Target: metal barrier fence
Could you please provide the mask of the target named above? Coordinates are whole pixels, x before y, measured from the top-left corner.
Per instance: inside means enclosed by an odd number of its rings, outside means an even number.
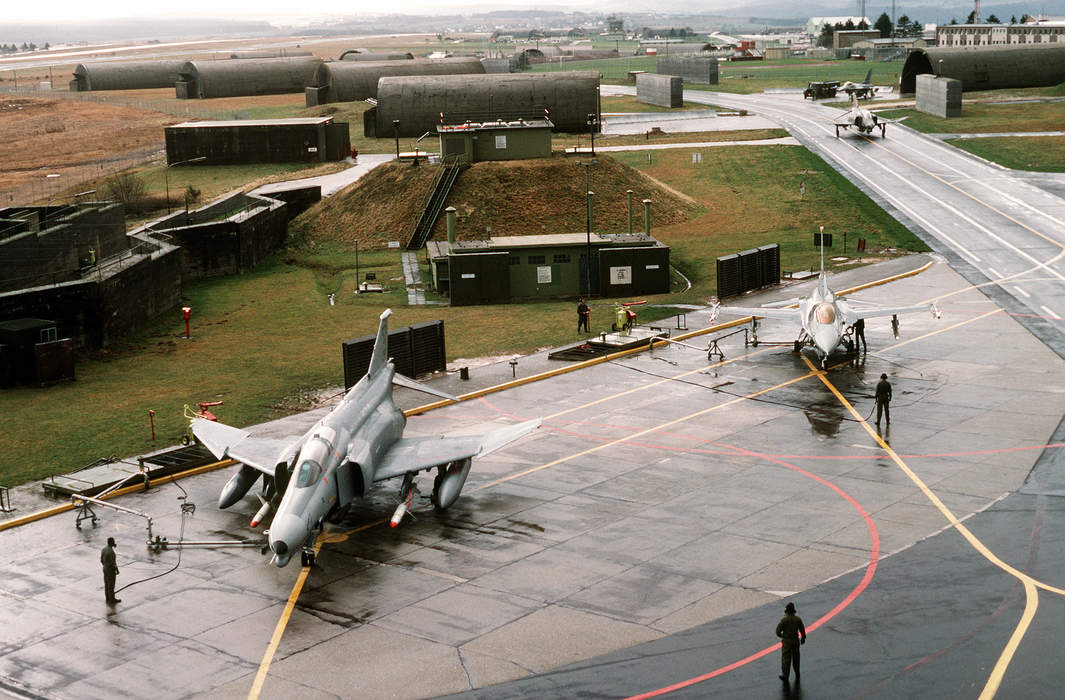
[[[22,206],[48,199],[81,183],[108,176],[121,171],[144,164],[162,156],[163,151],[153,146],[92,163],[75,166],[65,166],[54,168],[55,172],[48,173],[20,186],[0,192],[0,206]],[[59,175],[54,178],[49,175]]]

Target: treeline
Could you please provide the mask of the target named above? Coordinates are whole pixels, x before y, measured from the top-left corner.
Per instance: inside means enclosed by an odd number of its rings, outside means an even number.
[[[898,37],[904,38],[911,37],[920,37],[923,33],[923,24],[918,20],[912,20],[905,14],[898,17],[896,22],[892,22],[891,18],[884,11],[873,24],[872,29],[879,31],[881,38]],[[856,24],[851,19],[844,23],[837,23],[833,25],[825,24],[818,39],[818,46],[833,47],[834,32],[842,30],[866,30],[871,28],[864,20]],[[1021,16],[1019,22],[1015,15],[1010,18],[1010,24],[1022,24],[1034,21],[1032,16],[1026,13]],[[993,13],[981,19],[981,23],[990,24],[1002,24],[1001,20]],[[972,11],[965,20],[966,25],[977,23],[975,11]],[[954,18],[949,21],[950,26],[959,24],[958,19]]]
[[[26,43],[24,42],[20,47],[15,44],[0,44],[0,53],[5,54],[42,50],[47,50],[51,47],[47,41],[43,46],[39,47],[34,43]]]

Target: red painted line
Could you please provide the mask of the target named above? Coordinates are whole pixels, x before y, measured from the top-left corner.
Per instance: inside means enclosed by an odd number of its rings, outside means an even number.
[[[875,574],[880,552],[880,542],[878,532],[872,518],[858,502],[839,487],[825,479],[793,465],[772,457],[736,447],[735,449],[749,456],[761,458],[793,470],[830,488],[852,505],[862,516],[870,533],[872,548],[864,576],[850,593],[828,612],[806,628],[808,632],[814,631],[837,615],[861,595],[871,582]],[[775,651],[782,645],[778,642],[744,658],[704,674],[667,686],[626,698],[626,700],[641,700],[660,696],[704,682],[746,665]]]
[[[877,528],[870,514],[851,496],[841,488],[826,479],[780,459],[743,448],[729,445],[722,445],[733,453],[766,460],[792,470],[833,490],[846,501],[861,515],[870,533],[871,545],[870,558],[862,578],[853,590],[830,610],[807,627],[807,632],[813,632],[844,610],[862,594],[872,581],[877,567],[881,546]],[[746,665],[779,649],[782,645],[778,642],[748,656],[707,673],[664,687],[626,698],[626,700],[639,700],[656,697],[701,683]],[[514,418],[518,418],[495,407],[483,397],[480,400],[499,413]],[[614,440],[617,438],[601,438],[594,436],[585,436],[597,440]],[[560,432],[571,432],[555,428]],[[639,445],[635,442],[626,444]],[[671,448],[681,450],[685,448]]]

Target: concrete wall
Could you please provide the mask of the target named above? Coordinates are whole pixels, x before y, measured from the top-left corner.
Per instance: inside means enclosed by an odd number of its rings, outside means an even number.
[[[186,61],[182,60],[160,60],[158,61],[125,61],[78,64],[73,71],[74,79],[70,85],[71,91],[87,91],[141,89],[165,87],[172,87],[178,79],[179,74]]]
[[[120,204],[102,203],[93,205],[79,205],[60,207],[33,207],[0,209],[0,268],[0,289],[15,289],[76,279],[83,264],[88,260],[91,248],[96,260],[100,261],[128,251],[129,243],[125,235],[124,210]],[[5,236],[4,229],[13,232]]]
[[[916,110],[942,118],[957,117],[961,115],[962,82],[956,79],[936,77],[930,74],[921,74],[916,77]]]
[[[719,65],[716,57],[658,57],[656,64],[656,72],[663,75],[671,75],[680,76],[685,82],[700,84],[718,84],[718,69]]]
[[[350,142],[347,123],[334,124],[316,119],[295,119],[289,120],[205,122],[165,127],[167,163],[177,163],[200,157],[206,158],[205,164],[279,163],[286,162],[321,162],[342,160],[350,154]]]
[[[336,102],[358,101],[378,97],[378,81],[383,77],[429,75],[485,74],[484,64],[477,58],[452,58],[437,60],[412,60],[361,62],[350,61],[326,63],[318,67],[305,93],[307,106]]]
[[[599,73],[592,71],[573,72],[500,75],[385,77],[379,80],[377,107],[366,112],[364,126],[367,137],[393,138],[392,120],[400,121],[400,136],[416,137],[433,130],[440,121],[440,113],[481,113],[487,118],[522,112],[542,117],[545,106],[557,132],[587,132],[587,114],[600,116],[599,93]]]
[[[682,78],[678,76],[644,73],[636,75],[637,102],[669,108],[678,108],[683,106],[682,85]]]
[[[312,84],[315,72],[322,60],[314,57],[259,59],[185,62],[180,70],[179,80],[175,83],[175,96],[180,99],[193,99],[274,94],[303,93],[305,87]]]
[[[958,48],[954,47],[937,47],[913,50],[908,56],[903,67],[901,82],[901,93],[914,93],[916,89],[916,77],[921,74],[933,74],[940,77],[953,78],[961,81],[963,91],[1050,86],[1065,82],[1065,45],[1017,45]]]
[[[494,160],[514,160],[551,157],[552,136],[550,127],[543,128],[513,129],[486,129],[476,131],[472,140],[472,160],[476,162]]]

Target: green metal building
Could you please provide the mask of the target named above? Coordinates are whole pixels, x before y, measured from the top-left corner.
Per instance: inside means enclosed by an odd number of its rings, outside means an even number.
[[[622,297],[669,292],[669,248],[646,233],[621,234],[570,233],[499,237],[475,241],[428,241],[427,253],[432,269],[434,289],[439,293],[449,294],[453,306],[500,303],[539,298],[560,298],[581,296]]]
[[[466,163],[497,160],[512,160],[551,157],[553,123],[548,118],[534,119],[519,118],[511,120],[497,119],[489,121],[468,121],[452,124],[442,124],[437,126],[440,142],[440,152],[443,158],[453,158]]]

